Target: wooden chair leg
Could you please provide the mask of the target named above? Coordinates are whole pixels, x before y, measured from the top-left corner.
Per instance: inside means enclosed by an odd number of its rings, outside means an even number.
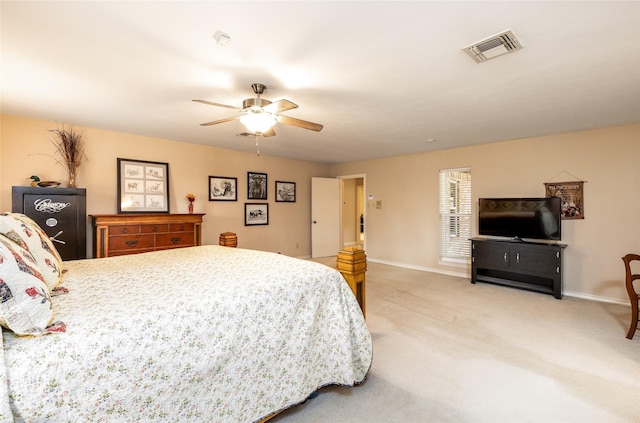
[[[638,321],[638,299],[636,299],[636,301],[631,303],[632,309],[632,316],[630,328],[628,333],[626,337],[629,339],[632,339],[637,329]]]

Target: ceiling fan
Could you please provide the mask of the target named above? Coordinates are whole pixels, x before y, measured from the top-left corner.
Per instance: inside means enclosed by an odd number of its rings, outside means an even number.
[[[204,123],[200,126],[209,126],[235,120],[239,120],[246,126],[249,131],[238,135],[251,136],[259,136],[268,137],[276,135],[273,127],[277,122],[318,132],[322,130],[323,125],[283,115],[279,113],[299,107],[294,103],[285,99],[278,100],[273,102],[260,98],[267,87],[260,83],[255,83],[251,86],[257,98],[250,98],[244,100],[241,108],[205,100],[192,100],[196,102],[235,110],[243,114],[237,116]]]

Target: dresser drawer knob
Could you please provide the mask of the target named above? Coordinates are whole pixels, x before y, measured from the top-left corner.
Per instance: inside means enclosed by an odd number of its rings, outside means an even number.
[[[124,227],[126,228],[122,228],[121,233],[126,234],[129,232],[128,228]]]
[[[174,237],[170,239],[173,244],[178,244],[176,243],[180,242],[181,238],[179,237]]]
[[[153,227],[152,233],[153,232],[158,232],[158,228],[157,227]]]
[[[138,240],[129,240],[125,242],[128,247],[132,248],[136,246],[138,242]]]

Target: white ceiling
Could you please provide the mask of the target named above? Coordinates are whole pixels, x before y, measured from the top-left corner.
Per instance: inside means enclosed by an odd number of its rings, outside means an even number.
[[[245,130],[238,121],[205,127],[198,124],[237,115],[233,110],[194,103],[191,99],[203,99],[235,106],[254,96],[250,84],[260,82],[269,87],[262,97],[273,101],[284,97],[300,106],[283,114],[325,125],[319,133],[277,123],[277,136],[259,141],[262,154],[326,163],[338,163],[640,122],[640,1],[413,1],[331,1],[315,2],[175,1],[37,2],[1,1],[1,112],[51,121],[255,152],[255,140],[235,135]],[[510,28],[525,48],[478,65],[461,48]],[[231,45],[219,47],[212,36],[219,30],[230,35]]]

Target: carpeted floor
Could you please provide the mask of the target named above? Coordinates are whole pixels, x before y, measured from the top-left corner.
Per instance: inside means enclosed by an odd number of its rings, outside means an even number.
[[[367,320],[374,342],[374,362],[366,382],[356,388],[330,387],[322,389],[316,398],[284,412],[271,421],[275,423],[345,422],[640,422],[640,330],[632,340],[625,339],[630,317],[630,307],[566,297],[556,301],[552,296],[488,284],[471,284],[465,279],[369,262],[367,274]]]

